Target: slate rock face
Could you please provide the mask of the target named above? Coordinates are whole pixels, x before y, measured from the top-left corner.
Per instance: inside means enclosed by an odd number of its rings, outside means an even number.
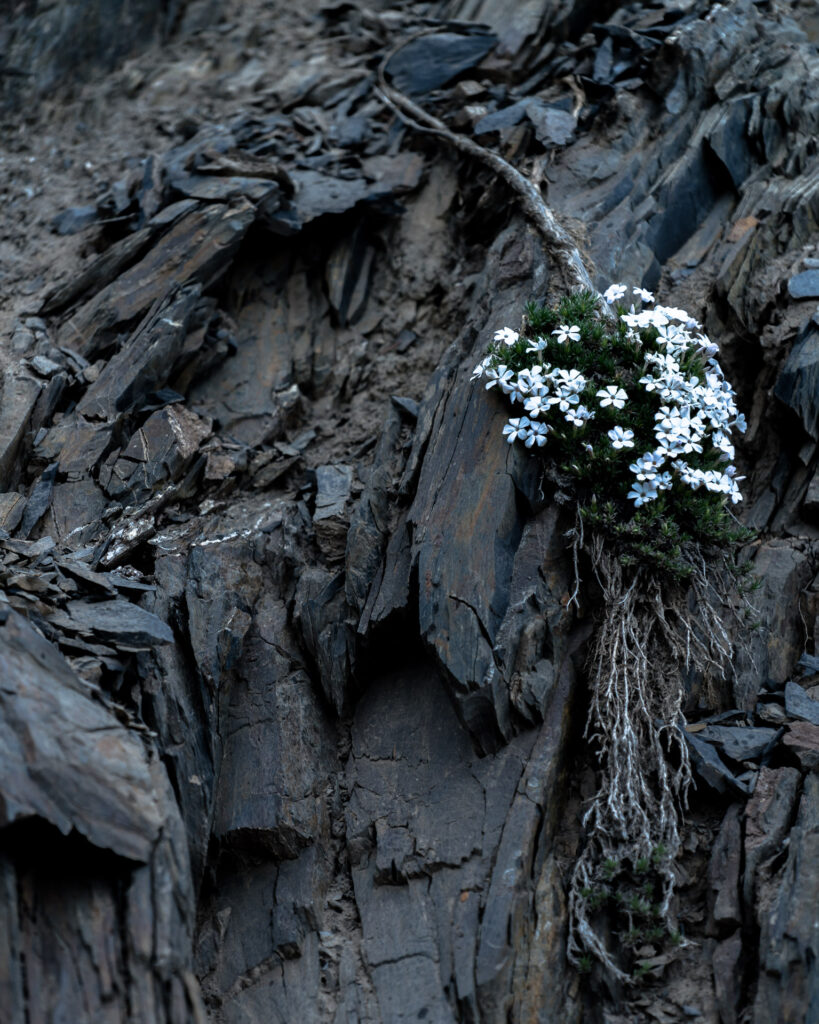
[[[112,69],[126,56],[160,37],[170,25],[173,7],[155,0],[138,0],[127,4],[119,0],[92,0],[92,3],[72,3],[36,10],[40,5],[9,12],[8,20],[4,19],[1,40],[6,74],[2,79],[0,98],[11,105],[20,102],[33,85],[37,94],[47,93],[62,85],[84,78],[99,69]]]
[[[794,0],[778,10],[753,2],[632,5],[487,1],[396,9],[325,3],[294,12],[249,2],[234,19],[207,2],[182,6],[172,53],[156,49],[100,83],[114,126],[143,111],[123,165],[94,181],[92,218],[78,184],[56,229],[83,222],[85,265],[50,285],[8,334],[0,400],[0,1000],[13,1024],[49,1019],[154,1022],[494,1021],[803,1020],[815,1004],[815,657],[818,458],[810,302],[816,228],[817,60],[810,13]],[[506,405],[468,379],[495,329],[518,326],[525,302],[558,297],[562,270],[494,173],[404,126],[378,97],[372,73],[400,39],[413,39],[389,63],[386,76],[457,130],[489,145],[540,182],[551,206],[583,237],[598,287],[619,280],[654,288],[698,317],[717,341],[751,426],[738,455],[746,475],[744,516],[764,532],[747,552],[761,578],[752,634],[736,627],[737,657],[716,698],[690,679],[689,742],[696,775],[679,883],[679,919],[693,943],[655,967],[640,993],[613,993],[595,974],[582,981],[565,963],[566,895],[596,763],[583,734],[583,670],[598,597],[582,561],[581,609],[567,610],[576,574],[564,537],[574,520],[528,453],[502,442]],[[56,13],[16,11],[0,71],[2,95],[19,103],[7,63],[35,51],[33,91],[64,70],[42,33]],[[162,30],[158,7],[131,5],[134,47]],[[122,31],[124,8],[96,3],[86,13],[90,28]],[[63,42],[76,30],[76,5],[66,4]],[[27,146],[50,137],[27,127]]]

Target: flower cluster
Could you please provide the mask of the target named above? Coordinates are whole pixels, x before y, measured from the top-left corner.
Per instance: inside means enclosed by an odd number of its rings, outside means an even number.
[[[733,429],[744,433],[746,421],[736,408],[735,395],[716,358],[717,349],[685,310],[655,304],[651,293],[639,287],[632,291],[644,307],[625,309],[620,303],[628,289],[619,283],[608,288],[602,299],[614,308],[615,320],[607,320],[597,299],[587,294],[565,302],[559,310],[532,310],[523,335],[506,327],[496,333],[488,356],[475,368],[473,379],[485,378],[487,390],[496,387],[514,404],[521,403],[525,415],[510,418],[502,431],[510,444],[520,440],[527,448],[544,447],[552,434],[564,449],[573,447],[591,457],[619,458],[621,453],[640,454],[628,467],[633,479],[626,496],[638,508],[657,499],[677,484],[740,501],[739,480],[734,465]],[[564,313],[575,312],[578,322],[556,322]]]

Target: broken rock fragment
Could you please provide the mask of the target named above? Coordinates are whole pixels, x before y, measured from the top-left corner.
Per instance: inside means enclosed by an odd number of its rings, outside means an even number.
[[[349,527],[348,503],[350,498],[353,476],[352,466],[340,464],[318,466],[316,473],[317,488],[316,505],[313,520],[317,542],[324,555],[331,561],[343,559],[345,553],[347,532]]]

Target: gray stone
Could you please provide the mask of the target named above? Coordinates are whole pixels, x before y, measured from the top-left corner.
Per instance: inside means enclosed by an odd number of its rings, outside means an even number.
[[[61,343],[91,359],[101,346],[110,341],[117,329],[147,316],[151,321],[154,303],[163,302],[187,285],[208,287],[225,272],[256,215],[252,204],[243,198],[229,204],[213,203],[199,206],[175,222],[157,244],[138,261],[76,310],[64,324],[59,335]],[[176,322],[169,316],[171,329]]]
[[[819,439],[819,404],[816,400],[816,396],[819,391],[819,334],[810,323],[796,340],[777,379],[774,389],[775,396],[793,410],[799,418],[807,433],[815,440]]]
[[[713,956],[713,974],[715,991],[722,1024],[737,1024],[737,1013],[741,995],[743,943],[740,931],[736,932],[716,945]]]
[[[0,529],[12,534],[22,519],[26,503],[25,496],[15,491],[0,493]]]
[[[720,931],[727,927],[738,928],[742,922],[742,912],[739,889],[742,861],[742,829],[739,805],[734,804],[727,810],[712,850],[708,871],[708,880],[713,896],[711,915],[714,923]]]
[[[96,205],[88,205],[81,207],[73,207],[63,211],[53,218],[51,224],[52,230],[59,235],[69,235],[77,233],[94,224],[101,218]]]
[[[74,828],[94,845],[135,861],[148,862],[164,821],[155,792],[148,755],[141,740],[90,694],[57,652],[22,619],[11,612],[0,627],[0,699],[0,745],[3,769],[0,791],[3,797],[2,825],[38,816],[66,835]]]
[[[794,755],[802,769],[808,771],[815,771],[819,766],[819,726],[805,721],[790,723],[782,741],[784,747]]]
[[[715,790],[720,793],[735,791],[748,795],[748,787],[732,772],[728,768],[719,756],[713,746],[701,739],[699,735],[686,732],[685,738],[689,746],[692,764],[696,774],[705,782]]]
[[[407,44],[389,61],[386,71],[394,87],[410,96],[419,96],[445,85],[461,74],[477,65],[496,45],[497,37],[485,31],[474,31],[467,35],[443,32],[424,36]]]
[[[796,299],[813,298],[819,298],[819,270],[814,269],[810,269],[797,274],[788,280],[788,292],[791,297]]]
[[[725,755],[735,761],[758,760],[770,749],[779,734],[777,730],[765,728],[750,728],[709,725],[698,734],[699,738],[713,744]]]
[[[785,711],[790,716],[810,723],[819,726],[819,703],[808,696],[803,687],[792,681],[788,681],[785,685]]]
[[[345,553],[349,523],[348,505],[353,479],[353,471],[351,466],[339,464],[318,466],[316,472],[317,489],[315,510],[313,520],[317,541],[322,551],[329,560],[337,560],[343,557]]]
[[[127,649],[149,649],[159,644],[174,642],[172,630],[154,614],[124,599],[117,599],[110,601],[74,601],[70,603],[66,612],[52,616],[54,622],[64,628],[96,636],[103,640],[113,640]]]
[[[557,107],[534,101],[528,104],[526,108],[526,115],[534,127],[535,135],[539,142],[546,147],[565,146],[573,140],[577,123],[575,117],[566,111]]]
[[[744,847],[745,864],[742,885],[743,901],[746,907],[753,908],[758,906],[757,898],[760,882],[758,876],[760,867],[766,859],[778,853],[787,834],[800,782],[800,772],[793,768],[761,768],[755,790],[745,809]]]
[[[43,385],[21,367],[7,365],[3,371],[0,395],[0,490],[11,490],[19,477],[19,469],[15,463],[21,451],[23,439],[29,426],[29,421]]]
[[[39,375],[49,378],[62,371],[62,366],[45,356],[37,355],[30,360],[30,365]]]
[[[188,328],[200,295],[200,287],[195,284],[175,294],[151,313],[105,367],[102,373],[86,392],[77,408],[78,412],[89,419],[114,420],[121,414],[139,406],[150,392],[160,387],[167,381],[176,359],[182,350]]]
[[[760,925],[760,971],[751,1020],[756,1024],[777,1020],[810,1020],[819,1004],[819,981],[815,967],[819,947],[817,943],[816,911],[819,899],[819,776],[815,772],[805,779],[795,824],[790,833],[786,860],[771,901],[757,908]]]

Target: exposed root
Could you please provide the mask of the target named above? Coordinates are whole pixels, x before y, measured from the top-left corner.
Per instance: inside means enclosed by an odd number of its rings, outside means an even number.
[[[383,101],[410,127],[417,131],[434,135],[445,140],[460,151],[478,160],[491,169],[516,193],[523,212],[540,233],[566,274],[570,287],[597,293],[575,242],[543,200],[539,188],[501,156],[480,145],[467,136],[454,133],[440,120],[427,112],[408,97],[387,83],[385,73],[389,61],[404,47],[417,38],[441,30],[439,26],[416,34],[396,45],[384,59],[378,70],[378,91]]]
[[[580,606],[578,598],[582,582],[579,569],[579,560],[580,552],[583,548],[585,535],[583,519],[578,507],[576,514],[576,522],[574,528],[567,532],[566,536],[572,541],[573,564],[575,585],[573,590],[566,603],[567,612],[573,606],[580,612]]]
[[[640,871],[639,865],[650,865],[654,884],[650,915],[670,933],[674,932],[671,903],[674,885],[674,862],[681,846],[680,828],[692,777],[687,745],[683,733],[684,671],[724,675],[731,655],[731,641],[715,605],[723,603],[713,586],[705,562],[692,561],[695,611],[691,611],[683,587],[672,588],[654,575],[638,570],[627,578],[617,559],[607,552],[599,535],[588,546],[594,571],[603,592],[604,612],[590,658],[591,705],[585,733],[602,760],[602,784],[583,818],[587,844],[575,868],[570,891],[570,929],[568,953],[572,963],[593,955],[619,981],[633,980],[606,939],[600,892],[618,901],[618,910],[634,928],[633,907],[604,882],[618,873]]]

